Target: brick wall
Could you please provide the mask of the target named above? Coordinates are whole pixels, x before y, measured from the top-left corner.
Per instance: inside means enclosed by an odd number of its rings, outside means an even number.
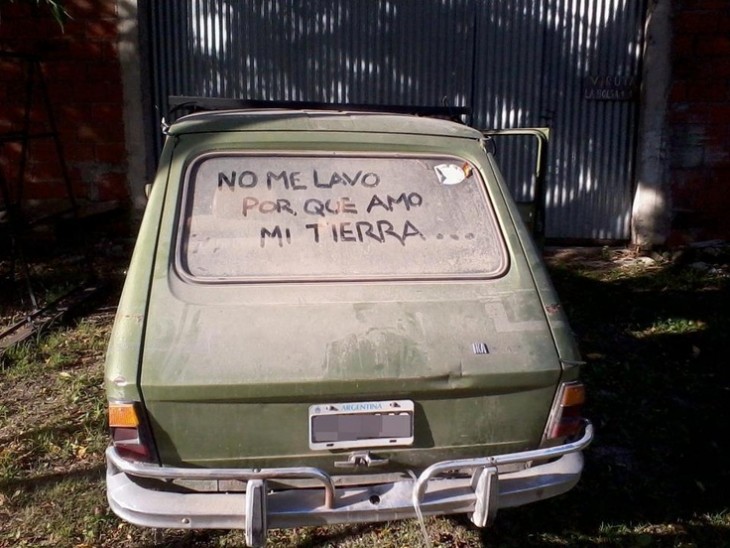
[[[40,59],[51,103],[60,133],[63,151],[75,195],[81,203],[128,201],[129,195],[126,177],[126,154],[122,111],[123,99],[120,68],[117,51],[117,16],[115,0],[66,0],[65,5],[70,16],[62,30],[43,5],[29,0],[0,3],[0,50],[37,55]],[[30,146],[24,188],[25,207],[65,201],[67,195],[53,140],[32,140]],[[0,57],[0,134],[22,129],[25,92],[25,64],[18,60]],[[17,183],[21,147],[19,142],[6,142],[0,153],[0,167],[13,190]],[[32,127],[34,131],[48,131],[47,117],[40,93],[35,92],[32,108]]]
[[[730,239],[730,0],[674,0],[672,65],[673,83],[670,91],[668,120],[670,143],[670,168],[674,214],[673,233],[670,243],[678,244],[689,241],[717,238]]]

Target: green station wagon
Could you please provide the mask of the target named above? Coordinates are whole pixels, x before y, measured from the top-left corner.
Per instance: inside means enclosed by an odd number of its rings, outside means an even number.
[[[479,131],[451,121],[399,114],[275,109],[202,112],[183,117],[170,127],[122,295],[108,351],[105,377],[112,442],[106,453],[108,500],[115,514],[141,526],[172,528],[242,528],[250,545],[263,545],[269,528],[390,520],[424,515],[466,513],[477,526],[489,525],[498,510],[562,494],[577,483],[583,466],[582,450],[592,441],[592,426],[580,416],[585,393],[578,379],[580,355],[540,257]]]

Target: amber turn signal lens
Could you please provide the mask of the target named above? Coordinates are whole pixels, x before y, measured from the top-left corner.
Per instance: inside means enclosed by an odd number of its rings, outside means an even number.
[[[546,430],[546,438],[550,439],[570,437],[579,434],[583,424],[582,415],[582,407],[585,401],[585,389],[583,384],[577,381],[562,383],[553,406],[551,419]]]
[[[135,428],[139,426],[139,420],[133,403],[117,403],[109,402],[109,426],[113,428]]]
[[[585,389],[583,384],[577,383],[564,384],[561,405],[564,407],[570,407],[583,405],[585,402]]]

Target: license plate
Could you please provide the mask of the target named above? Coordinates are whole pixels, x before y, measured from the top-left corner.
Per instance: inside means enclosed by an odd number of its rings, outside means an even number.
[[[414,403],[409,400],[392,400],[388,401],[338,403],[313,405],[309,407],[309,447],[314,450],[373,447],[378,446],[397,446],[412,445],[414,438]]]

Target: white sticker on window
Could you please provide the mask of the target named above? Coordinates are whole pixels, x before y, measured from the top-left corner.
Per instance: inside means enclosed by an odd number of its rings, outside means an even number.
[[[440,164],[433,167],[439,178],[439,182],[444,185],[454,185],[462,183],[469,175],[461,165],[453,164]]]

